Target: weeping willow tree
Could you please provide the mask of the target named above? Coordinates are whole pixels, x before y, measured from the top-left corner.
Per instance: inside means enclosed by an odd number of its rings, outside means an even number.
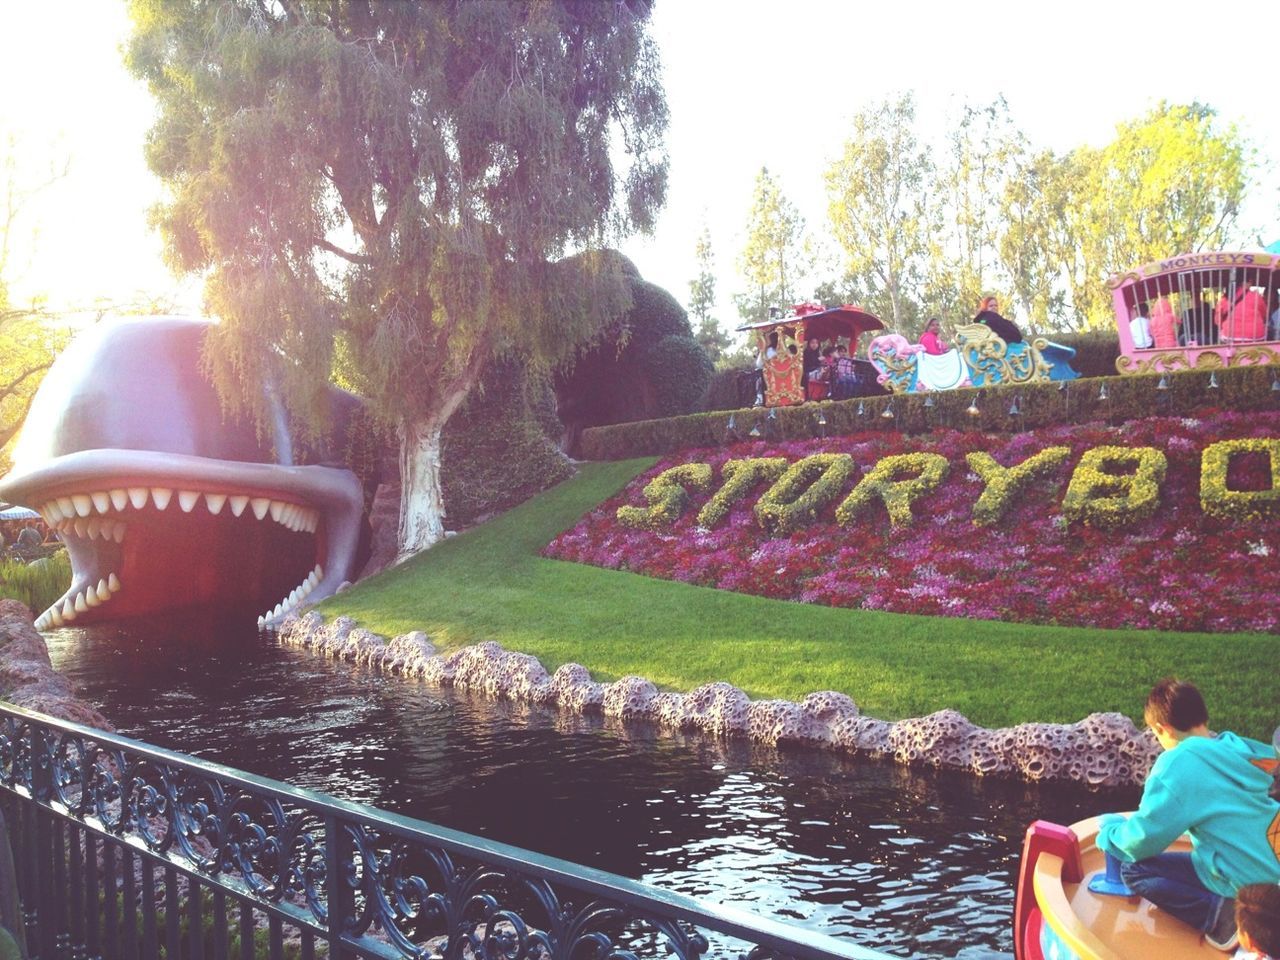
[[[439,474],[441,429],[495,355],[516,355],[533,368],[553,368],[569,359],[630,305],[627,283],[617,258],[595,252],[630,231],[650,229],[664,198],[668,163],[662,143],[668,117],[655,46],[647,32],[652,0],[540,0],[534,3],[473,0],[397,4],[372,0],[130,0],[133,29],[126,55],[131,69],[148,83],[160,108],[147,148],[149,163],[171,192],[155,214],[175,270],[205,275],[207,305],[223,321],[206,346],[206,365],[230,409],[252,411],[264,380],[276,383],[293,411],[314,422],[317,394],[340,351],[344,369],[399,436],[402,474],[401,554],[429,547],[443,532]]]

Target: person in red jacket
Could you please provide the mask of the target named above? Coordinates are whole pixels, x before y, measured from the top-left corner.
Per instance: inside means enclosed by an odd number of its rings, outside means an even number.
[[[1267,304],[1265,298],[1250,286],[1242,272],[1236,275],[1236,292],[1230,300],[1225,296],[1220,300],[1215,315],[1219,326],[1220,342],[1261,340],[1265,338],[1267,326]]]

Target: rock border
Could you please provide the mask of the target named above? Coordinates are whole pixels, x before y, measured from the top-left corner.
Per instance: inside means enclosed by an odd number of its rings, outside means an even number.
[[[782,700],[751,700],[746,693],[726,682],[707,683],[688,693],[662,692],[649,680],[631,675],[609,684],[594,681],[586,667],[568,662],[550,674],[534,656],[506,650],[494,640],[440,654],[422,630],[387,639],[340,615],[328,623],[317,611],[287,618],[278,631],[281,642],[322,655],[489,697],[553,706],[569,712],[651,722],[667,728],[719,737],[746,737],[766,745],[798,744],[893,760],[913,766],[955,769],[978,775],[1036,781],[1071,780],[1093,788],[1140,785],[1161,750],[1154,737],[1120,713],[1094,713],[1074,724],[1028,723],[992,730],[975,725],[956,710],[944,709],[927,716],[892,722],[864,716],[850,696],[832,691],[812,692],[801,702]]]
[[[52,668],[47,646],[42,635],[34,628],[32,612],[20,601],[0,598],[0,698],[18,706],[109,732],[116,730],[98,710],[75,695],[68,681]]]

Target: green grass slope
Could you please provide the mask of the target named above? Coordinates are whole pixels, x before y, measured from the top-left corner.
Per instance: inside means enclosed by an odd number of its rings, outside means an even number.
[[[1213,726],[1263,738],[1280,722],[1280,699],[1272,667],[1280,656],[1280,637],[1265,635],[1220,635],[1064,628],[838,609],[766,599],[541,558],[537,554],[551,539],[654,462],[644,459],[584,465],[579,475],[478,528],[465,533],[320,605],[323,615],[349,614],[367,628],[388,636],[423,629],[444,651],[488,639],[539,658],[550,671],[568,661],[583,663],[602,682],[637,673],[666,688],[684,691],[709,681],[727,680],[753,696],[797,699],[814,690],[832,689],[847,693],[870,715],[893,720],[951,707],[986,727],[1029,721],[1073,722],[1094,711],[1121,711],[1139,720],[1151,682],[1170,673],[1198,683],[1209,701]]]

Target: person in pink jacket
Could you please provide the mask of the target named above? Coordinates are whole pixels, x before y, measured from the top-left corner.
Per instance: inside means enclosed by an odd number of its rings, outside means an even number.
[[[948,351],[946,344],[940,339],[940,320],[936,317],[931,317],[928,321],[919,341],[926,353],[933,355],[941,355]]]
[[[1266,299],[1249,285],[1243,276],[1237,276],[1237,287],[1235,295],[1230,301],[1224,296],[1220,302],[1216,312],[1221,340],[1225,342],[1232,341],[1248,341],[1265,339],[1268,318]]]
[[[1155,303],[1149,319],[1149,325],[1154,347],[1158,349],[1176,348],[1178,344],[1178,332],[1181,322],[1181,318],[1177,316],[1172,305],[1167,297],[1161,297]]]

